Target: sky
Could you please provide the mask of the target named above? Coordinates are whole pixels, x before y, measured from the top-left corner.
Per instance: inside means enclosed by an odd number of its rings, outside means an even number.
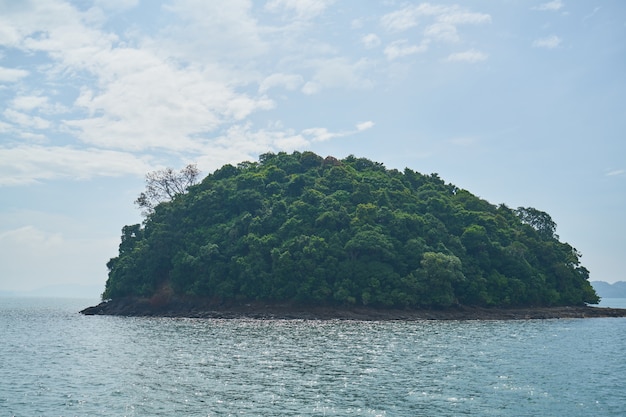
[[[141,212],[133,203],[145,186],[145,173],[166,167],[179,169],[194,162],[205,176],[225,164],[256,160],[265,152],[312,151],[322,156],[362,156],[400,170],[406,167],[424,174],[437,173],[442,179],[498,205],[533,207],[551,214],[560,237],[582,253],[582,264],[591,271],[591,280],[626,281],[623,264],[626,248],[626,4],[623,0],[472,0],[456,1],[284,0],[215,2],[199,0],[0,0],[0,291],[29,291],[51,286],[83,285],[98,297],[107,279],[106,262],[117,254],[122,226],[142,222]]]

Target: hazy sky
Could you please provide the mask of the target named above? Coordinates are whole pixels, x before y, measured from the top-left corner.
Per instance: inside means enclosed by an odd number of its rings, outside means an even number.
[[[277,0],[259,1],[151,0],[0,0],[0,290],[28,290],[48,285],[73,283],[105,287],[107,259],[116,255],[122,226],[142,221],[133,201],[142,190],[144,173],[168,166],[178,169],[195,162],[205,175],[227,163],[257,160],[259,153],[304,150],[341,158],[351,154],[384,163],[387,168],[409,168],[425,174],[432,173],[495,204],[534,207],[552,214],[560,237],[581,251],[592,280],[623,281],[626,241],[626,3],[622,0],[466,0],[460,1]]]

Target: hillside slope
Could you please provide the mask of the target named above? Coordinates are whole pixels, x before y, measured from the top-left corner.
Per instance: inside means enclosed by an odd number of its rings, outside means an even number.
[[[311,152],[263,154],[258,161],[224,166],[171,200],[157,205],[142,225],[124,226],[118,256],[108,261],[109,275],[103,298],[191,296],[219,301],[245,301],[287,302],[300,305],[342,305],[405,308],[444,308],[459,304],[471,306],[531,306],[580,305],[599,301],[588,280],[589,272],[579,263],[579,253],[555,234],[556,225],[548,214],[532,208],[511,209],[503,205],[496,206],[439,178],[437,174],[423,175],[408,168],[403,171],[386,169],[382,164],[353,156],[340,160],[331,157],[323,158]]]

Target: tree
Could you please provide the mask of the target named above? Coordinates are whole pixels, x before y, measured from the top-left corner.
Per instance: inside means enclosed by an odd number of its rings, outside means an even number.
[[[454,289],[455,285],[464,280],[465,280],[460,259],[453,255],[448,255],[443,253],[427,252],[423,254],[421,265],[421,270],[416,271],[421,279],[424,287],[426,289],[423,300],[424,304],[428,304],[439,307],[448,307],[452,305],[456,302],[456,298]]]
[[[573,247],[558,240],[556,226],[548,214],[532,208],[510,209],[493,205],[440,179],[437,175],[422,175],[410,170],[400,173],[368,160],[349,157],[340,161],[328,157],[325,161],[313,153],[263,154],[259,163],[248,162],[221,167],[195,187],[198,171],[193,164],[179,172],[168,169],[146,175],[146,189],[136,202],[147,214],[144,223],[123,227],[119,256],[108,261],[109,277],[105,291],[105,297],[151,296],[167,286],[177,295],[216,297],[223,301],[254,301],[332,304],[354,304],[387,307],[449,307],[456,304],[489,306],[508,305],[571,305],[597,301],[586,269],[580,265],[580,255]]]
[[[139,195],[134,203],[142,209],[142,213],[146,216],[152,212],[155,206],[162,202],[172,200],[175,196],[186,193],[187,189],[197,183],[200,172],[195,164],[189,164],[184,168],[177,172],[170,168],[154,171],[146,174],[146,190]]]
[[[555,232],[556,232],[556,224],[548,213],[536,209],[531,207],[526,208],[524,207],[519,207],[515,212],[523,223],[530,225],[533,228],[545,239],[559,239]]]

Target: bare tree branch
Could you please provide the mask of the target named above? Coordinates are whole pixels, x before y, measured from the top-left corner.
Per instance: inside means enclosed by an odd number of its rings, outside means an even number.
[[[197,183],[200,172],[195,164],[189,164],[184,168],[177,172],[170,168],[154,171],[146,174],[146,190],[139,195],[135,202],[138,207],[142,209],[142,214],[147,215],[152,212],[159,203],[172,200],[176,196],[185,193],[189,187]]]

